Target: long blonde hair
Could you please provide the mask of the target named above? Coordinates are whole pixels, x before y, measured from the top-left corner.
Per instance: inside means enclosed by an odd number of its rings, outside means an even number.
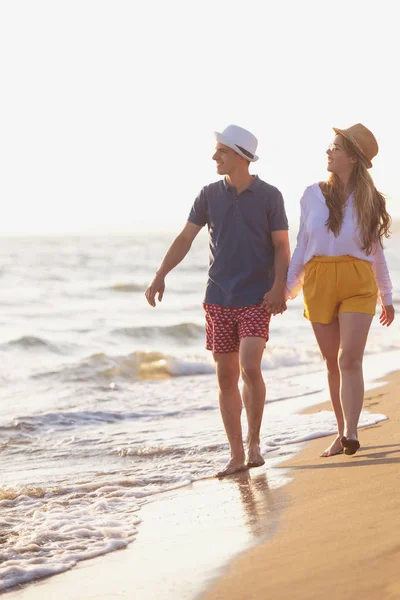
[[[368,255],[371,253],[373,244],[378,241],[383,249],[383,237],[390,238],[391,218],[386,209],[386,200],[384,195],[377,190],[363,158],[346,138],[342,135],[343,149],[351,156],[356,156],[358,160],[354,167],[351,178],[351,182],[354,188],[354,205],[356,210],[358,230],[362,244],[362,248]],[[335,173],[331,173],[321,187],[329,210],[329,215],[326,225],[333,232],[335,236],[339,235],[343,223],[346,200],[343,183]]]

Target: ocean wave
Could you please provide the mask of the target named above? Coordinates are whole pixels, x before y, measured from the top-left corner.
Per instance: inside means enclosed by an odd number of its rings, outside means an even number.
[[[162,337],[180,341],[197,340],[204,338],[204,326],[189,322],[186,322],[175,325],[167,326],[154,326],[132,327],[118,328],[113,330],[112,334],[123,335],[137,339],[145,339]]]
[[[118,283],[107,286],[99,289],[100,291],[104,291],[122,293],[144,293],[147,287],[148,282],[140,284],[134,283]],[[188,294],[192,293],[193,289],[188,289],[183,283],[182,288],[177,285],[173,286],[168,285],[168,294],[174,293],[182,295]],[[199,293],[201,294],[203,287],[203,281],[199,286]]]
[[[299,346],[288,346],[268,345],[262,361],[262,370],[275,370],[281,368],[298,366],[306,364],[313,365],[321,365],[321,356],[317,346],[308,348]]]
[[[96,385],[104,386],[104,381],[117,382],[147,380],[159,380],[180,377],[202,375],[207,375],[215,373],[215,367],[211,355],[178,357],[171,354],[155,351],[136,351],[128,355],[114,356],[103,353],[97,353],[73,365],[65,365],[56,371],[34,374],[33,378],[55,378],[63,381],[76,382],[84,382],[91,381]],[[321,359],[318,348],[309,349],[300,347],[269,346],[262,360],[262,369],[267,371],[307,364],[320,367]]]
[[[135,489],[113,483],[108,486],[102,485],[94,492],[83,487],[75,486],[68,489],[58,490],[36,488],[0,489],[0,505],[2,513],[2,529],[0,537],[0,592],[18,585],[71,569],[78,562],[126,547],[135,538],[140,520],[137,513],[140,508],[136,500]]]
[[[83,426],[101,424],[111,424],[125,421],[150,421],[168,418],[179,417],[185,414],[202,413],[208,411],[217,410],[215,405],[192,406],[174,410],[160,410],[147,407],[141,411],[118,411],[94,410],[49,412],[37,415],[29,415],[14,418],[10,421],[0,425],[0,449],[5,449],[11,446],[29,445],[37,440],[31,433],[37,434],[40,429],[58,433],[62,430],[75,429]],[[142,449],[137,452],[143,455],[146,450]],[[164,447],[161,452],[166,452]],[[1,440],[3,436],[5,441]]]
[[[31,433],[33,432],[37,433],[39,429],[55,429],[58,431],[85,425],[104,423],[110,424],[122,421],[139,420],[151,420],[162,418],[179,416],[181,411],[146,410],[145,412],[102,411],[89,410],[85,411],[69,411],[49,413],[15,418],[9,423],[0,426],[0,434],[5,433],[9,435],[13,432]]]
[[[122,372],[125,372],[123,368],[127,365],[133,369],[138,379],[161,379],[173,377],[179,377],[191,375],[198,375],[214,373],[215,369],[214,364],[202,358],[179,358],[159,352],[146,352],[136,351],[127,358],[122,360]],[[120,374],[120,368],[117,364],[116,369],[112,369],[113,374]]]
[[[104,353],[95,354],[75,365],[67,365],[55,371],[39,373],[31,376],[36,379],[51,378],[60,379],[64,381],[75,382],[91,381],[99,385],[103,385],[105,380],[110,381],[134,381],[148,379],[165,379],[190,375],[212,374],[215,370],[214,364],[203,358],[179,358],[159,352],[145,352],[137,351],[126,356],[111,356]]]
[[[137,292],[144,292],[146,289],[147,284],[125,283],[127,284],[119,283],[111,285],[103,289],[110,291],[126,293]]]
[[[41,348],[46,348],[54,351],[55,349],[57,352],[57,348],[51,343],[46,340],[39,337],[33,336],[22,336],[22,337],[15,339],[9,341],[2,345],[4,347],[8,346],[11,347],[17,347],[25,349],[29,349],[34,348],[34,349]]]
[[[172,455],[176,458],[186,455],[188,453],[187,449],[183,448],[170,447],[166,446],[150,446],[142,445],[144,446],[128,447],[118,447],[116,451],[120,457],[124,457],[128,456],[148,459],[161,458],[167,456],[172,456]]]

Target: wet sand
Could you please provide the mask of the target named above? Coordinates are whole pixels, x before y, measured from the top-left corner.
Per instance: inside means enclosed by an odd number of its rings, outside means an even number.
[[[265,468],[260,468],[220,480],[212,479],[197,482],[192,485],[159,495],[154,500],[143,506],[139,514],[142,520],[136,540],[125,549],[80,563],[70,571],[31,583],[19,590],[4,593],[4,597],[13,600],[55,600],[55,598],[81,600],[124,598],[143,600],[180,600],[193,599],[219,575],[221,566],[226,565],[235,554],[274,534],[284,505],[284,488],[270,490]]]

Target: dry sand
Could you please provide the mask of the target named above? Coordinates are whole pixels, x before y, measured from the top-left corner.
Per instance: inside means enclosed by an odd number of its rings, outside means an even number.
[[[107,600],[127,598],[141,600],[185,600],[199,595],[203,600],[292,600],[335,599],[389,600],[400,599],[400,439],[400,372],[390,376],[390,384],[366,393],[365,409],[389,415],[389,419],[373,427],[360,430],[361,449],[353,458],[342,455],[328,459],[319,458],[319,454],[330,442],[330,437],[309,442],[300,455],[274,470],[283,470],[290,466],[294,481],[282,489],[269,489],[266,468],[260,468],[221,481],[209,480],[165,494],[142,508],[138,539],[125,550],[81,563],[73,570],[4,594],[10,600]],[[228,567],[221,572],[220,566],[228,563]],[[231,557],[239,553],[238,557],[229,563]],[[309,411],[328,408],[324,405]]]

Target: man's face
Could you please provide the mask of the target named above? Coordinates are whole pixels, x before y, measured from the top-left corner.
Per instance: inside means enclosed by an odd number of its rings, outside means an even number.
[[[219,142],[217,142],[216,149],[214,154],[212,158],[216,161],[217,169],[218,174],[223,175],[230,175],[237,167],[240,162],[244,160],[240,155],[235,152],[235,151]]]

